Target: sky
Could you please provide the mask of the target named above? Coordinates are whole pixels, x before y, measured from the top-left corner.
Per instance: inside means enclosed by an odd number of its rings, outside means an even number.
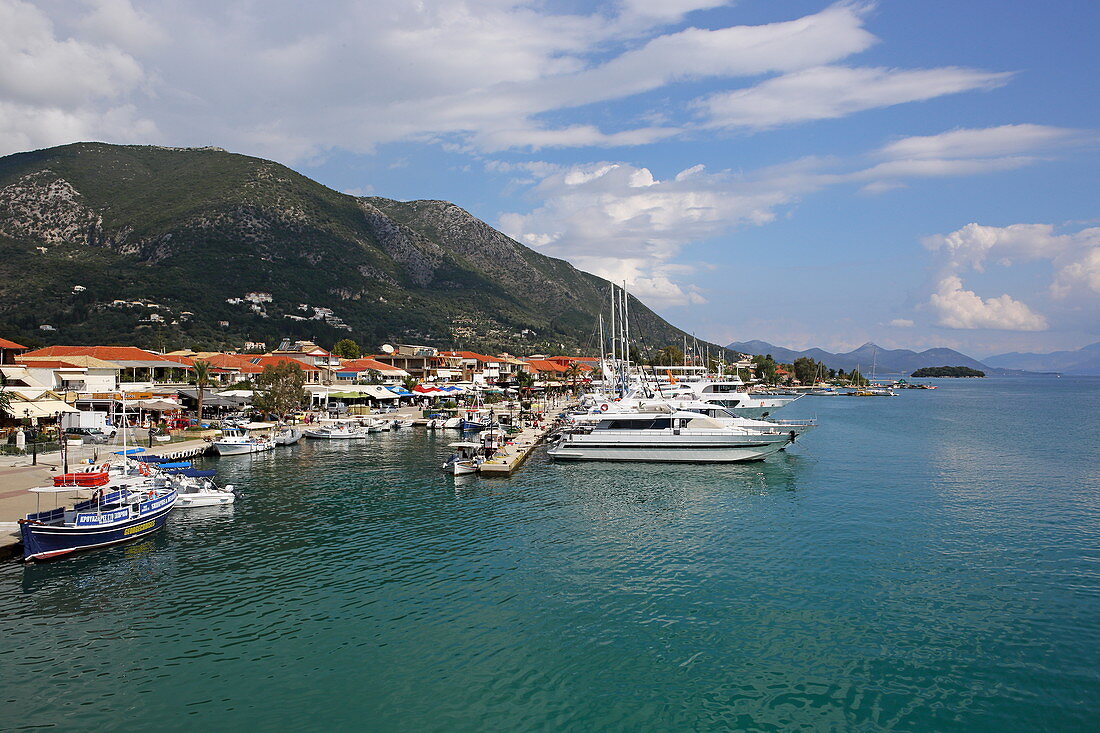
[[[78,141],[218,147],[279,161],[349,194],[453,201],[526,245],[626,286],[672,323],[717,343],[762,339],[784,347],[847,350],[870,340],[890,348],[953,347],[973,355],[1075,348],[1100,340],[1100,159],[1098,2],[1083,0],[932,0],[912,1],[708,0],[417,0],[303,3],[280,0],[0,0],[0,155]]]

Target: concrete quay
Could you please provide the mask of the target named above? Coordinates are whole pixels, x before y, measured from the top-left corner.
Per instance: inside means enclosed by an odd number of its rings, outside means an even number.
[[[508,476],[518,469],[528,457],[542,441],[550,430],[549,424],[535,428],[531,427],[523,429],[498,451],[497,455],[492,459],[480,464],[479,473],[491,476]]]

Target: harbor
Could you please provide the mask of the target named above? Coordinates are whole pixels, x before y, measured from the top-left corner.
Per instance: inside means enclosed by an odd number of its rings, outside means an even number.
[[[461,431],[409,428],[355,441],[310,441],[254,455],[199,458],[199,465],[242,489],[234,506],[175,511],[163,530],[147,540],[39,565],[0,565],[0,601],[9,697],[20,700],[23,724],[107,725],[114,713],[112,670],[125,670],[129,702],[142,716],[210,727],[352,726],[366,715],[380,725],[438,729],[442,709],[452,729],[521,728],[534,716],[570,727],[628,728],[642,709],[648,722],[663,729],[716,728],[729,710],[777,724],[796,715],[875,728],[906,714],[914,697],[940,701],[926,708],[930,728],[949,728],[958,710],[1010,727],[1079,726],[1091,714],[1089,706],[1035,706],[1033,694],[1040,689],[1067,695],[1096,690],[1087,677],[1069,684],[1062,665],[1087,668],[1095,653],[1092,618],[1063,603],[1035,603],[1040,590],[1066,598],[1098,590],[1087,564],[1095,538],[1088,515],[1096,453],[1086,430],[1070,435],[1062,455],[1016,441],[1027,425],[1049,436],[1063,411],[1096,420],[1096,380],[1062,380],[1041,386],[1007,379],[941,383],[939,390],[882,400],[799,400],[785,410],[791,420],[818,417],[820,429],[767,461],[723,466],[552,462],[539,448],[509,477],[451,476],[439,468]],[[73,668],[64,685],[40,684],[59,646]],[[838,678],[881,691],[854,702],[832,686]],[[781,678],[802,678],[814,687],[791,699],[771,687]],[[1021,672],[978,683],[1007,658]],[[536,708],[509,703],[536,682]],[[88,634],[123,634],[122,643],[87,645]],[[852,664],[855,649],[878,648],[871,666]],[[648,711],[654,678],[666,703]],[[278,664],[278,675],[255,675],[257,665]],[[318,688],[310,678],[332,671],[331,681]],[[719,694],[721,709],[704,703]]]

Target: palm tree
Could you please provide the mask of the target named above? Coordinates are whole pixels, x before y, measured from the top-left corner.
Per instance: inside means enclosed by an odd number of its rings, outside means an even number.
[[[515,374],[515,384],[520,388],[521,396],[524,392],[528,392],[528,401],[530,397],[529,392],[534,387],[535,377],[530,373],[526,371],[520,371]]]
[[[564,374],[569,380],[571,392],[575,393],[576,389],[576,381],[580,376],[582,372],[582,368],[578,362],[571,362],[565,371]]]
[[[210,383],[210,379],[209,370],[211,366],[210,362],[202,360],[194,360],[192,363],[195,376],[195,382],[197,389],[197,405],[198,421],[201,427],[203,411],[204,390]]]
[[[5,413],[14,415],[11,411],[11,393],[6,391],[7,380],[4,374],[0,371],[0,414]]]

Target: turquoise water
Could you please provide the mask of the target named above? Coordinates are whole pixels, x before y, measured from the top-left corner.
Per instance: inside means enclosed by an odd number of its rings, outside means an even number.
[[[427,436],[419,429],[348,444],[308,443],[272,454],[210,460],[243,493],[235,507],[177,512],[154,539],[45,566],[0,566],[0,729],[53,726],[67,730],[271,730],[275,729],[472,730],[1072,730],[1100,725],[1100,379],[941,380],[941,389],[884,398],[803,398],[784,417],[818,416],[824,425],[789,452],[761,464],[722,467],[550,463],[539,454],[513,479],[452,478],[437,469],[455,435]]]

